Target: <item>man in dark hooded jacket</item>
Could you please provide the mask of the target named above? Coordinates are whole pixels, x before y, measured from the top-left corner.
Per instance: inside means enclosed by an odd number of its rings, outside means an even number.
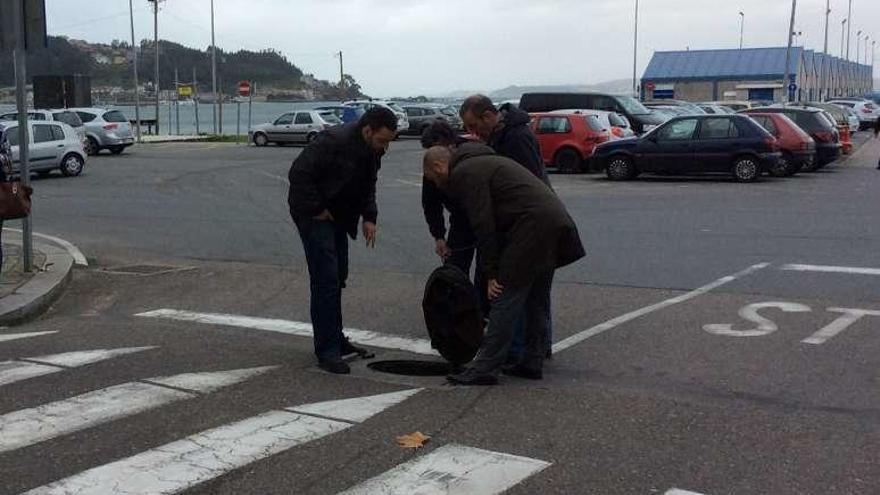
[[[496,155],[490,147],[470,142],[459,147],[454,154],[447,147],[432,147],[426,154],[424,160],[425,177],[445,190],[449,196],[466,214],[477,241],[482,271],[488,280],[488,297],[492,300],[488,329],[479,353],[463,372],[448,377],[452,383],[472,385],[489,385],[497,383],[496,373],[508,356],[508,352],[518,320],[525,315],[525,356],[518,365],[504,370],[507,374],[533,379],[541,379],[547,331],[547,304],[555,269],[573,263],[585,255],[576,227],[559,198],[542,182],[514,161]]]

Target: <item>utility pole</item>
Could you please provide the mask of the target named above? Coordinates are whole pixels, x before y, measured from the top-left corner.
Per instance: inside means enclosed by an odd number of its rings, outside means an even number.
[[[824,37],[824,41],[823,60],[821,70],[820,80],[819,101],[827,101],[827,79],[826,81],[827,71],[826,66],[828,62],[828,47],[829,27],[830,15],[831,11],[830,6],[830,0],[826,0],[825,30]]]
[[[216,62],[216,47],[215,40],[214,17],[214,1],[211,0],[211,35],[212,57],[212,101],[213,99],[212,108],[213,130],[214,134],[217,134],[218,130],[217,99],[217,85]]]
[[[847,28],[846,43],[846,60],[849,61],[850,59],[851,30],[852,22],[848,22]],[[848,13],[847,18],[848,20],[852,19],[852,0],[849,0],[848,4]]]
[[[140,115],[139,88],[138,65],[138,58],[137,54],[138,48],[135,37],[133,13],[133,0],[129,0],[130,12],[131,41],[132,45],[133,74],[134,80],[135,115],[136,125],[136,135],[138,143],[142,141],[141,132]]]
[[[634,31],[633,58],[633,94],[638,100],[640,96],[637,74],[637,60],[638,38],[638,24],[639,4],[639,0],[635,0]]]
[[[340,91],[340,99],[344,101],[346,99],[346,95],[344,85],[345,80],[344,75],[343,52],[340,50],[337,55],[339,59],[340,75],[340,81],[339,85]]]
[[[739,14],[741,18],[741,27],[740,38],[739,49],[741,50],[743,47],[744,25],[744,19],[745,15],[743,11],[740,11]]]
[[[192,83],[193,85],[193,103],[195,115],[195,127],[196,135],[200,135],[199,110],[200,102],[199,95],[197,79],[196,67],[193,67]]]
[[[14,0],[13,17],[15,24],[15,34],[16,42],[14,52],[14,60],[16,87],[16,100],[18,124],[20,181],[23,187],[29,187],[30,181],[30,153],[29,146],[30,138],[27,108],[26,49],[27,36],[25,31],[26,15],[23,1]],[[33,248],[31,215],[22,218],[22,228],[23,272],[28,273],[32,272],[32,258]]]
[[[857,64],[859,60],[860,46],[862,30],[858,30],[857,33],[857,47],[855,53],[855,54],[854,60]]]
[[[147,0],[153,3],[154,13],[154,40],[155,62],[154,84],[155,96],[155,113],[156,121],[155,134],[159,135],[160,109],[160,94],[159,71],[159,53],[158,30],[158,18],[159,0]]]
[[[174,98],[175,106],[176,132],[177,135],[180,135],[180,123],[179,116],[180,118],[179,105],[179,86],[178,69],[175,65],[175,100]]]
[[[845,37],[846,25],[849,19],[845,18],[842,20],[841,39],[841,45],[840,49],[841,51],[840,58],[844,60],[845,52]]]
[[[788,87],[791,83],[790,79],[791,71],[791,55],[794,32],[796,9],[797,0],[792,0],[792,6],[790,24],[788,35],[788,42],[786,54],[785,73],[783,85],[784,85],[788,94],[788,101],[793,101],[793,91],[788,90]]]

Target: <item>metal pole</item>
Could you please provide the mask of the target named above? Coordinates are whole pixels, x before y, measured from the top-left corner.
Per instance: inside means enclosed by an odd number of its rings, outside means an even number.
[[[862,30],[858,30],[857,33],[857,47],[855,53],[854,61],[858,64],[860,50],[860,46],[861,36]]]
[[[826,78],[827,74],[826,66],[828,62],[828,48],[829,26],[830,15],[831,11],[830,6],[830,0],[826,0],[826,9],[825,30],[823,60],[821,70],[820,81],[819,100],[823,101],[827,100],[827,91],[828,91]]]
[[[240,144],[241,130],[241,102],[237,100],[236,102],[237,106],[237,124],[236,131],[237,129],[236,140],[239,145]]]
[[[138,65],[138,58],[137,56],[138,46],[136,45],[135,36],[133,14],[133,0],[129,0],[130,8],[130,21],[131,33],[132,51],[133,67],[135,107],[136,133],[137,141],[140,142],[142,141],[140,117],[139,88]]]
[[[740,41],[739,45],[740,51],[743,47],[744,25],[744,18],[745,16],[744,12],[740,11],[739,14],[741,17],[741,26]]]
[[[252,124],[252,102],[253,96],[255,89],[255,83],[251,82],[251,87],[249,95],[248,106],[247,129],[249,134]]]
[[[155,111],[156,121],[155,134],[159,136],[160,108],[160,94],[159,71],[159,53],[158,30],[158,4],[159,0],[152,0],[154,7],[154,39],[155,61],[155,71],[154,75],[155,81],[154,87],[155,91]]]
[[[844,18],[842,21],[841,38],[841,46],[840,50],[841,50],[840,58],[842,59],[844,58],[845,50],[845,36],[846,26],[848,19]]]
[[[220,76],[219,81],[220,90],[219,88],[219,98],[214,102],[217,106],[218,110],[218,116],[217,123],[218,131],[222,136],[223,130],[223,106],[222,79]]]
[[[176,129],[176,134],[180,136],[180,123],[179,100],[179,85],[178,70],[176,66],[175,68],[175,107]]]
[[[30,137],[27,110],[26,46],[24,0],[15,0],[14,9],[16,44],[14,54],[14,60],[16,84],[16,99],[18,122],[20,176],[21,186],[29,186],[30,182],[29,157],[29,149]],[[22,250],[23,271],[29,274],[32,270],[32,257],[33,249],[31,216],[29,215],[22,219],[23,228]]]
[[[195,116],[195,127],[196,135],[200,135],[199,111],[200,101],[198,89],[196,68],[193,67],[193,95],[194,103],[193,101]]]
[[[640,96],[637,75],[637,59],[638,37],[638,24],[639,4],[639,0],[635,0],[634,33],[633,58],[633,82],[632,84],[633,94],[637,99]]]
[[[786,54],[785,71],[784,81],[783,84],[787,93],[787,100],[792,102],[793,98],[792,92],[788,88],[789,84],[791,84],[790,80],[791,70],[791,55],[794,31],[796,8],[797,0],[792,0],[792,7],[789,31],[788,36],[788,42]]]
[[[214,134],[218,134],[218,127],[222,133],[222,124],[218,125],[217,94],[216,56],[215,32],[214,25],[214,1],[211,0],[211,35],[212,57],[212,93],[213,97],[212,110],[213,130]],[[220,110],[221,115],[220,117],[222,120],[222,107]]]
[[[846,60],[849,61],[850,57],[851,32],[852,23],[848,22],[847,28],[846,41]],[[847,18],[848,20],[852,18],[852,0],[849,0],[848,4],[848,13]]]
[[[338,53],[339,57],[340,73],[340,81],[339,85],[340,91],[340,98],[345,101],[346,97],[344,83],[344,79],[343,56],[343,52],[340,50]]]

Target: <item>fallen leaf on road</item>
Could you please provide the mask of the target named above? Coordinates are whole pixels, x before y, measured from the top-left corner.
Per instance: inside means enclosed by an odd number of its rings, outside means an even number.
[[[408,435],[400,436],[396,438],[398,445],[402,448],[411,448],[415,449],[423,447],[426,442],[430,440],[431,437],[417,431]]]

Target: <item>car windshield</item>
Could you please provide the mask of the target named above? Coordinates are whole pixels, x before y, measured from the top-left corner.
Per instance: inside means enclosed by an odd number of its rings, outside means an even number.
[[[65,123],[73,127],[81,127],[84,125],[78,115],[72,112],[54,112],[53,116],[55,120]]]
[[[120,123],[124,123],[129,121],[126,118],[123,113],[117,110],[114,110],[107,112],[103,115],[103,119],[107,122]]]
[[[336,114],[332,111],[325,111],[320,113],[321,118],[325,121],[330,124],[341,124],[342,122]]]
[[[391,102],[387,103],[387,105],[393,110],[398,113],[405,113],[403,109],[400,106],[395,103]]]
[[[590,128],[595,131],[601,131],[606,129],[602,124],[597,115],[583,115],[584,118]]]
[[[615,127],[620,127],[629,128],[628,121],[627,121],[618,114],[614,113],[610,113],[609,118],[610,124]]]
[[[645,115],[650,114],[650,111],[637,100],[635,98],[628,96],[617,96],[616,98],[618,102],[622,105],[626,112],[632,115]]]
[[[449,106],[441,109],[441,113],[447,116],[451,116],[456,117],[458,116],[457,113],[453,107]]]

